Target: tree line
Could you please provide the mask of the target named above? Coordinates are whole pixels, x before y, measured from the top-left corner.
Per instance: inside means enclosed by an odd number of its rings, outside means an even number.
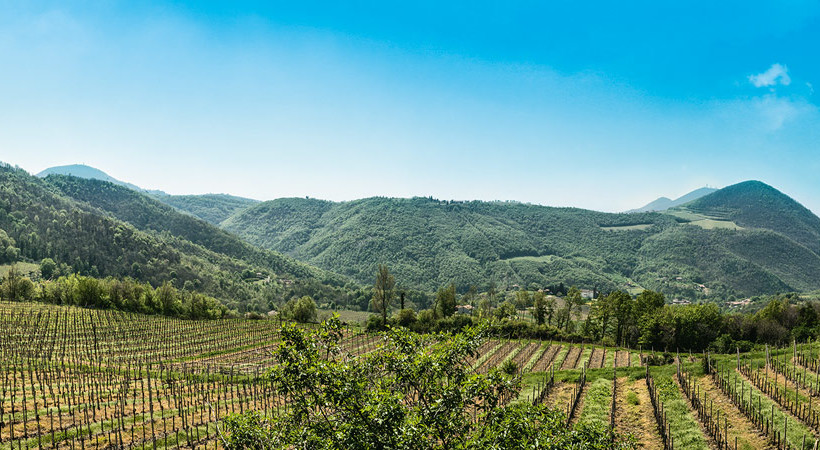
[[[663,293],[647,290],[635,295],[619,290],[597,295],[595,299],[585,299],[577,287],[571,287],[560,297],[541,291],[518,290],[499,293],[492,282],[486,292],[480,293],[474,288],[459,296],[454,283],[439,288],[430,307],[417,310],[396,304],[398,292],[395,281],[386,266],[380,266],[373,291],[372,310],[379,314],[370,318],[367,327],[372,330],[384,328],[389,325],[405,327],[420,333],[445,331],[456,332],[468,326],[487,324],[497,335],[601,343],[606,345],[672,351],[678,350],[732,352],[737,348],[745,351],[762,344],[779,345],[794,340],[802,341],[820,338],[820,302],[801,299],[797,294],[775,295],[759,300],[767,305],[755,313],[725,312],[715,303],[669,305]],[[462,314],[457,313],[460,304]]]
[[[28,277],[21,275],[16,267],[12,266],[0,284],[0,299],[7,301],[34,301],[53,304],[105,309],[114,309],[123,311],[147,314],[153,314],[192,319],[215,319],[224,317],[229,314],[229,310],[215,298],[199,293],[177,288],[170,282],[165,282],[156,288],[147,283],[136,281],[130,278],[119,279],[110,277],[102,279],[75,274],[49,279],[43,278],[34,282]]]

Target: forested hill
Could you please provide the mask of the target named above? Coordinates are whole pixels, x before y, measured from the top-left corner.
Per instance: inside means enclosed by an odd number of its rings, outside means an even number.
[[[239,211],[260,202],[259,201],[225,194],[204,194],[202,195],[155,195],[156,199],[177,209],[186,212],[217,226],[229,217]]]
[[[106,182],[67,176],[50,175],[45,179],[47,183],[57,188],[62,194],[111,214],[118,219],[131,224],[139,229],[160,233],[166,233],[203,247],[208,250],[263,267],[281,274],[287,274],[298,277],[307,277],[332,280],[342,282],[341,278],[330,273],[283,255],[251,245],[232,234],[193,216],[181,213],[169,206],[133,190]]]
[[[820,219],[809,210],[788,196],[770,186],[758,181],[747,181],[723,189],[686,205],[687,209],[700,213],[732,221],[743,227],[762,229],[768,229],[779,232],[804,245],[816,253],[820,253]]]
[[[172,280],[176,286],[213,295],[232,308],[266,310],[270,299],[283,295],[284,288],[277,281],[281,279],[310,280],[314,283],[341,284],[344,280],[340,277],[273,252],[260,250],[200,220],[178,212],[140,193],[106,182],[53,175],[44,180],[6,165],[0,165],[0,245],[4,250],[0,256],[0,265],[21,261],[39,262],[42,258],[51,258],[58,263],[62,272],[76,272],[97,276],[127,276],[156,285]],[[257,273],[272,277],[268,283],[259,283]]]
[[[74,165],[57,166],[48,168],[35,175],[42,178],[52,175],[64,175],[87,179],[106,181],[141,192],[145,192],[155,194],[165,194],[157,190],[147,190],[130,183],[119,180],[96,168],[81,164],[72,164]]]
[[[486,288],[491,280],[501,287],[517,284],[527,288],[562,283],[598,290],[651,288],[671,295],[692,298],[812,290],[820,288],[820,258],[811,245],[812,221],[818,219],[792,200],[775,202],[784,218],[801,218],[794,230],[762,213],[770,203],[772,188],[750,190],[740,186],[718,191],[699,200],[690,211],[685,205],[667,213],[611,214],[571,208],[556,208],[510,202],[451,202],[422,198],[405,199],[372,198],[340,203],[301,198],[281,199],[260,203],[243,210],[221,223],[224,228],[258,245],[279,251],[363,282],[371,281],[378,263],[387,263],[400,283],[430,290],[453,281],[461,290],[473,285]]]

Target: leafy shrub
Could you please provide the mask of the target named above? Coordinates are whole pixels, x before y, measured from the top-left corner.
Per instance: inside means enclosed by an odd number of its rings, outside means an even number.
[[[280,312],[283,318],[297,321],[303,323],[314,322],[316,319],[316,305],[313,299],[308,296],[304,296],[297,299],[292,299],[285,304]]]
[[[346,358],[340,351],[341,323],[334,317],[315,331],[304,330],[292,324],[282,325],[282,344],[274,353],[277,363],[268,374],[276,394],[281,395],[289,407],[268,418],[255,411],[226,419],[228,449],[269,449],[292,448],[331,449],[409,448],[418,449],[477,449],[586,448],[603,449],[634,448],[608,432],[605,427],[579,426],[568,429],[562,412],[526,402],[505,405],[500,399],[516,396],[520,391],[520,381],[495,370],[488,374],[475,373],[467,360],[483,341],[481,331],[470,328],[454,336],[434,338],[417,335],[401,329],[388,329],[384,347],[357,358]]]
[[[519,367],[517,363],[511,359],[506,359],[500,367],[501,372],[511,376],[515,375],[519,372]]]

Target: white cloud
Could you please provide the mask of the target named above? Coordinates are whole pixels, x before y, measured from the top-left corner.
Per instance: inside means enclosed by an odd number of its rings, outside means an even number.
[[[780,84],[786,86],[791,83],[791,79],[788,74],[788,68],[785,66],[775,62],[767,71],[757,74],[748,76],[749,81],[756,87],[768,87]]]
[[[761,133],[768,134],[782,131],[786,128],[798,129],[815,129],[820,122],[820,108],[802,98],[796,97],[782,97],[772,93],[768,93],[762,96],[745,99],[737,99],[732,101],[715,103],[715,120],[725,129],[731,129],[738,130],[749,136],[757,136]]]

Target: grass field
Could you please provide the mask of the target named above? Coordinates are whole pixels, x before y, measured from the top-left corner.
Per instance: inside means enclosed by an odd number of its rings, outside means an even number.
[[[690,225],[694,225],[706,229],[722,229],[739,230],[744,229],[733,222],[724,220],[707,219],[703,219],[689,222]]]
[[[317,317],[320,321],[329,318],[334,314],[338,314],[341,321],[348,324],[364,324],[370,316],[375,315],[370,312],[343,310],[333,310],[317,309]]]
[[[654,224],[637,224],[633,225],[615,226],[602,227],[598,227],[605,231],[624,231],[645,230],[649,228]]]
[[[34,278],[39,277],[39,265],[37,264],[22,262],[16,262],[13,266],[18,270],[21,275],[31,278],[35,274]],[[5,278],[13,265],[0,265],[0,278]]]

